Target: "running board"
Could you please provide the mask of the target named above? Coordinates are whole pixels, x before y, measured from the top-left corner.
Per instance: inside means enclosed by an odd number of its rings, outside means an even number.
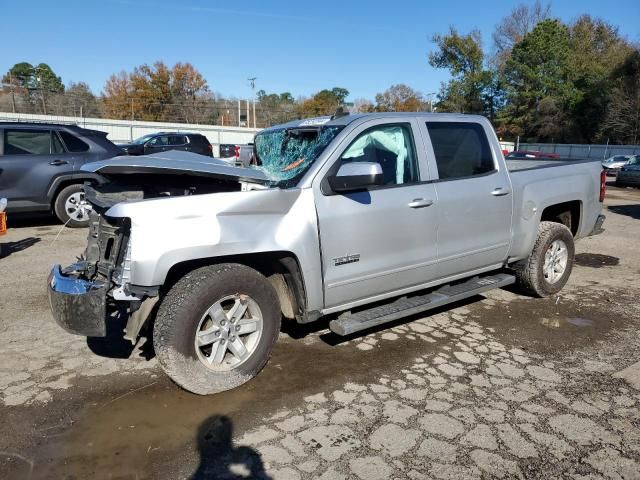
[[[363,330],[400,319],[405,317],[464,299],[490,290],[506,286],[515,283],[515,276],[503,273],[493,275],[474,277],[464,282],[443,286],[427,294],[419,296],[403,297],[391,303],[360,311],[353,314],[348,311],[329,323],[330,330],[339,335],[344,336]]]

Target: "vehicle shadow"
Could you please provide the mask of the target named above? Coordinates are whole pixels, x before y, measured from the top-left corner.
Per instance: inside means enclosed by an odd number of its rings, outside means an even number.
[[[634,204],[632,205],[617,205],[607,206],[608,210],[618,214],[630,217],[634,219],[640,219],[640,204]]]
[[[56,217],[49,213],[17,213],[9,212],[7,220],[7,224],[8,228],[21,228],[26,227],[49,226],[58,226],[63,225]]]
[[[266,474],[259,452],[248,446],[234,447],[233,442],[233,423],[226,415],[214,415],[203,421],[198,429],[197,440],[200,462],[196,470],[189,478],[193,480],[210,479],[252,479],[269,480],[272,478]]]
[[[42,240],[36,237],[29,237],[13,242],[2,242],[0,250],[0,258],[4,258],[10,255],[24,250],[36,244]]]
[[[126,326],[128,316],[125,312],[117,311],[111,313],[106,323],[107,327],[106,337],[87,337],[87,346],[94,354],[108,358],[125,359],[130,358],[136,348],[139,352],[139,355],[146,360],[150,360],[155,357],[155,353],[152,342],[152,336],[148,332],[142,344],[140,339],[135,345],[123,337],[123,333]]]

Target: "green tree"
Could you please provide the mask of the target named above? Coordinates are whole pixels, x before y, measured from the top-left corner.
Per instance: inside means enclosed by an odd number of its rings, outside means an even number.
[[[618,69],[633,50],[626,40],[619,35],[617,28],[600,19],[595,19],[587,15],[583,15],[570,26],[570,54],[567,59],[569,72],[573,84],[577,91],[577,100],[569,113],[571,120],[571,126],[569,134],[572,142],[592,142],[597,140],[608,105],[612,98],[611,94],[612,87],[611,74]]]
[[[258,109],[257,114],[260,118],[261,125],[271,125],[285,122],[291,120],[295,117],[295,100],[290,92],[284,92],[279,94],[275,93],[268,94],[263,90],[259,90],[256,95],[258,100]]]
[[[624,62],[611,73],[610,80],[614,86],[611,93],[611,98],[601,129],[601,136],[610,139],[614,143],[624,143],[637,145],[640,141],[640,50],[636,49],[629,53]]]
[[[11,88],[15,88],[22,97],[25,103],[31,105],[31,109],[36,109],[36,105],[40,107],[42,113],[48,114],[48,100],[52,94],[60,93],[64,91],[64,86],[60,77],[56,75],[49,65],[42,63],[34,66],[26,62],[21,62],[13,66],[3,77],[3,83],[9,84]]]
[[[449,69],[452,79],[442,85],[438,97],[438,110],[463,113],[481,113],[493,118],[499,96],[496,89],[501,85],[494,78],[494,74],[484,68],[485,57],[482,47],[481,36],[479,30],[474,30],[464,36],[451,26],[447,35],[435,34],[432,40],[436,45],[437,49],[429,54],[429,63],[432,67]]]
[[[569,29],[559,21],[547,19],[541,22],[529,33],[524,36],[512,49],[510,57],[506,62],[504,75],[507,91],[508,104],[503,113],[501,120],[511,124],[514,128],[514,132],[533,140],[550,140],[563,141],[567,135],[567,111],[574,107],[579,100],[580,95],[574,84],[568,61],[571,50]]]
[[[336,87],[331,90],[324,89],[318,92],[311,98],[303,101],[298,107],[298,114],[304,117],[310,117],[328,115],[335,113],[336,109],[343,104],[349,92],[346,88]]]
[[[540,22],[548,18],[550,14],[551,3],[543,4],[540,0],[536,0],[531,4],[521,4],[512,9],[508,15],[502,18],[496,26],[492,36],[495,52],[492,62],[495,67],[498,71],[502,70],[511,53],[512,48],[528,33]]]

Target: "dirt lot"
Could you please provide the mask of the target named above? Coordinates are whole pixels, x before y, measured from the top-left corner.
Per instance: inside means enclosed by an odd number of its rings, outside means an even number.
[[[608,189],[606,233],[578,242],[575,271],[568,286],[557,296],[539,301],[501,290],[382,329],[344,340],[328,332],[326,322],[308,327],[285,326],[271,362],[258,378],[241,388],[211,397],[198,397],[182,391],[162,374],[149,346],[142,344],[133,349],[112,340],[90,341],[67,334],[54,324],[48,309],[45,284],[50,264],[71,262],[84,248],[86,231],[63,229],[50,218],[13,218],[0,261],[0,478],[321,478],[325,479],[450,478],[640,478],[640,280],[640,190]]]

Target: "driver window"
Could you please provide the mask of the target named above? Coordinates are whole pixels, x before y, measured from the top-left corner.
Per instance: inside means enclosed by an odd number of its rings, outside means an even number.
[[[361,133],[350,145],[341,156],[341,162],[372,162],[379,163],[382,168],[385,185],[397,185],[418,182],[419,178],[417,161],[410,124],[386,124],[373,127]]]
[[[167,137],[165,136],[160,136],[152,139],[149,143],[149,145],[154,146],[166,146],[167,144]]]

